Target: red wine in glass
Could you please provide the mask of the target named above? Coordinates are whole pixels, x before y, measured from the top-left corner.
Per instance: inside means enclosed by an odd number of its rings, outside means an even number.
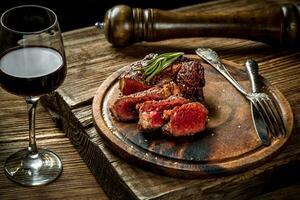
[[[2,88],[13,94],[23,96],[40,96],[51,92],[58,88],[62,83],[65,78],[66,74],[66,66],[62,55],[56,50],[52,48],[47,47],[35,46],[27,47],[10,50],[1,56],[0,61],[0,76]]]
[[[29,144],[27,148],[18,151],[7,158],[4,167],[5,174],[10,179],[22,185],[29,186],[41,185],[49,183],[59,177],[62,171],[62,163],[58,156],[52,151],[45,149],[37,148],[35,136],[35,119],[36,107],[40,96],[48,94],[58,88],[63,82],[66,76],[67,70],[63,42],[56,14],[48,8],[34,5],[22,5],[10,9],[1,14],[0,23],[0,84],[3,89],[13,94],[24,97],[27,103],[29,120]]]

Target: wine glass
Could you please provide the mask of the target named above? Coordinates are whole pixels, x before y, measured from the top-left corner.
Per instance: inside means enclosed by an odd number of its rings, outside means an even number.
[[[7,158],[4,168],[6,174],[9,179],[26,186],[39,185],[48,183],[56,179],[62,173],[62,164],[58,156],[49,150],[37,148],[35,136],[35,114],[38,101],[41,96],[51,92],[58,88],[64,81],[67,72],[64,48],[61,33],[56,14],[51,10],[45,7],[34,5],[24,5],[12,8],[4,12],[1,17],[0,34],[0,83],[2,88],[11,93],[20,96],[25,97],[28,109],[29,123],[29,145],[28,147],[13,154]]]

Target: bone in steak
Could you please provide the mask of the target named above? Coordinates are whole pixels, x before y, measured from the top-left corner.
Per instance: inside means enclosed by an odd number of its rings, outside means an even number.
[[[139,113],[139,117],[138,128],[144,132],[148,132],[160,129],[164,124],[165,122],[163,118],[163,114],[164,110],[172,109],[173,108],[177,106],[180,106],[186,103],[190,102],[191,101],[187,99],[182,97],[172,96],[168,98],[168,99],[156,101],[154,100],[145,102],[137,105],[137,109]]]
[[[169,122],[165,125],[164,125],[162,129],[165,134],[178,137],[179,136],[186,136],[193,135],[202,131],[205,130],[207,119],[208,114],[208,110],[201,103],[197,102],[191,102],[193,103],[188,103],[181,106],[177,107],[170,111],[165,111],[164,116],[168,116],[169,118]]]

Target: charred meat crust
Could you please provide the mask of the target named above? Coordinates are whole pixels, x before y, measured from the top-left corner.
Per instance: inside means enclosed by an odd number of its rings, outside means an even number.
[[[185,97],[193,99],[197,101],[202,101],[204,97],[203,96],[203,88],[205,84],[204,73],[204,69],[202,65],[198,62],[192,61],[188,62],[186,62],[182,63],[182,65],[176,77],[176,84],[179,86],[182,93]]]

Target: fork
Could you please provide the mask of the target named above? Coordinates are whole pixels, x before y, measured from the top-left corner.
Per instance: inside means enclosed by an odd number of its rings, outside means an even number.
[[[211,49],[207,48],[198,48],[195,53],[198,55],[210,64],[230,82],[240,93],[244,95],[246,99],[253,103],[253,104],[259,112],[265,123],[269,131],[273,138],[277,138],[281,136],[284,137],[286,136],[286,131],[283,120],[272,99],[265,93],[261,93],[257,92],[256,87],[253,93],[247,93],[243,88],[231,75],[226,68],[221,62],[216,52]],[[256,83],[258,79],[258,66],[256,62],[252,60],[248,60],[246,63],[246,67],[248,66],[249,70],[253,71],[253,73],[249,73],[249,76],[253,78],[252,83]],[[252,65],[255,65],[254,70],[252,70]]]
[[[246,69],[249,76],[252,87],[252,93],[248,94],[248,99],[256,106],[263,116],[263,118],[267,126],[267,127],[273,138],[277,138],[281,136],[286,138],[286,131],[284,123],[279,111],[276,106],[273,100],[265,93],[263,93],[259,92],[259,88],[258,83],[260,83],[259,78],[259,69],[258,65],[254,60],[248,59],[245,64]]]

